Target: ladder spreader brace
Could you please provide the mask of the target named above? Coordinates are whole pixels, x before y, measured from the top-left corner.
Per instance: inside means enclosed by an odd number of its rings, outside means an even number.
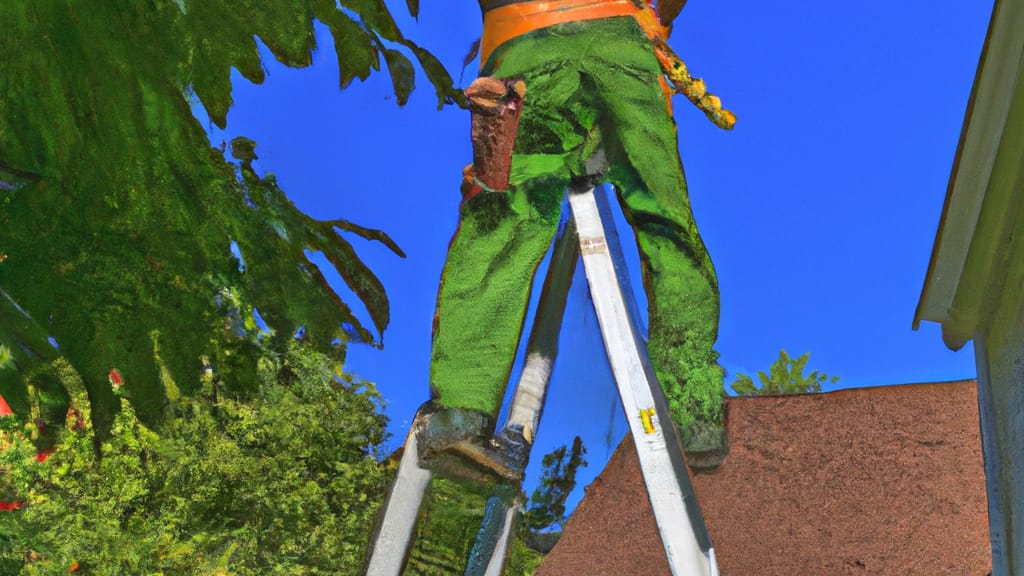
[[[666,401],[649,360],[639,324],[639,317],[606,193],[595,194],[593,182],[579,182],[569,187],[568,194],[572,217],[556,243],[527,349],[527,358],[515,392],[507,425],[529,430],[528,440],[532,441],[540,416],[557,346],[557,338],[577,255],[581,255],[607,354],[638,455],[639,463],[672,576],[719,576],[713,548],[690,481],[679,433],[671,418]],[[384,507],[383,515],[369,552],[366,576],[400,576],[412,546],[419,509],[432,477],[431,471],[419,466],[415,421],[406,440],[398,471]],[[511,536],[517,502],[511,506],[492,497],[479,536],[468,561],[464,576],[501,576]],[[603,158],[600,153],[591,161],[598,164],[591,173],[602,173]]]

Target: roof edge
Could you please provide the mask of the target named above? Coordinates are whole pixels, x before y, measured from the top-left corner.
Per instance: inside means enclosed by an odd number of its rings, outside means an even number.
[[[762,394],[739,396],[729,396],[725,399],[729,402],[750,400],[754,401],[765,398],[821,397],[830,396],[841,396],[869,391],[877,391],[895,389],[905,390],[915,388],[940,386],[973,385],[977,383],[977,377],[973,378],[963,378],[933,382],[914,382],[891,384],[867,385],[843,388],[821,392],[791,393],[785,394]]]
[[[972,122],[982,79],[986,66],[1002,4],[1002,0],[995,0],[985,39],[983,43],[965,113],[961,131],[951,170],[943,205],[928,266],[922,286],[921,292],[912,323],[912,330],[918,330],[922,319],[941,323],[944,321],[937,318],[925,310],[929,304],[929,298],[940,255],[944,235],[965,146]]]

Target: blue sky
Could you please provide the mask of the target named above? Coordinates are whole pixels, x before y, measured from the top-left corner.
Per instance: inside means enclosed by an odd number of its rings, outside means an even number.
[[[839,388],[951,380],[975,377],[973,350],[951,352],[943,346],[938,325],[926,324],[916,333],[910,326],[925,274],[971,86],[992,7],[992,1],[757,2],[738,0],[691,0],[677,20],[671,45],[739,119],[732,133],[715,128],[680,96],[675,99],[680,145],[695,216],[718,272],[721,292],[720,354],[729,376],[766,369],[783,347],[794,355],[811,351],[810,367],[840,376]],[[256,87],[234,74],[234,99],[226,134],[213,130],[214,141],[242,134],[258,141],[256,168],[273,173],[299,207],[318,218],[341,218],[387,231],[409,255],[403,260],[379,246],[354,239],[357,250],[384,281],[393,306],[383,351],[352,346],[347,369],[376,384],[387,400],[394,446],[401,442],[417,407],[427,399],[430,331],[436,291],[448,241],[455,228],[462,167],[471,161],[468,112],[452,108],[437,112],[433,91],[421,73],[410,103],[398,109],[386,73],[340,91],[331,37],[321,28],[313,67],[298,71],[281,66],[263,49],[267,81]],[[608,452],[604,436],[620,437],[625,427],[615,401],[583,282],[576,281],[565,320],[561,354],[534,458],[585,430],[592,463],[581,483],[600,471]],[[423,2],[419,23],[405,16],[405,2],[388,0],[407,35],[434,52],[458,78],[463,57],[481,30],[476,1]],[[466,69],[462,87],[476,77],[476,63]]]

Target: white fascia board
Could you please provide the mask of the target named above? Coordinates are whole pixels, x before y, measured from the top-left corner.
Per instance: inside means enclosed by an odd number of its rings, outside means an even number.
[[[972,243],[979,231],[977,225],[991,180],[992,173],[1016,91],[1024,54],[1024,2],[997,0],[972,92],[925,283],[914,321],[915,329],[922,319],[945,324],[964,322],[953,315],[953,303],[963,284],[971,283],[973,288],[982,289],[986,284],[987,278],[962,278]],[[975,326],[949,326],[953,332],[974,332]]]

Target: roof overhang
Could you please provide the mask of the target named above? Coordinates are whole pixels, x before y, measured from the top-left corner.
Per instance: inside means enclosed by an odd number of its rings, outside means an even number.
[[[1006,296],[1024,292],[1024,202],[1024,33],[1024,2],[1006,2],[996,0],[970,99],[927,274],[913,324],[916,330],[922,319],[942,323],[944,341],[951,349],[958,349],[978,334],[987,332],[999,318],[996,312]]]

